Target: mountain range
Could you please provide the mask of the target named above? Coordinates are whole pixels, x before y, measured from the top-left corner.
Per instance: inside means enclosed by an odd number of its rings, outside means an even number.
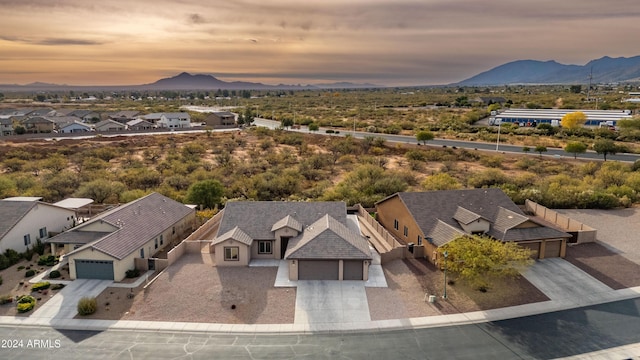
[[[327,89],[378,88],[382,86],[366,83],[362,84],[347,82],[340,82],[311,85],[292,85],[286,84],[270,85],[254,82],[245,82],[239,81],[227,82],[207,74],[190,74],[185,71],[175,76],[158,80],[152,83],[140,85],[114,86],[81,86],[53,84],[40,82],[36,82],[24,85],[10,84],[0,84],[0,90],[5,91],[67,91],[71,90],[88,91],[114,91],[169,90],[179,91],[198,90],[300,90]]]
[[[507,63],[496,67],[455,84],[461,86],[488,86],[518,84],[584,84],[589,82],[596,83],[634,82],[640,81],[640,56],[627,58],[623,57],[613,58],[606,56],[599,59],[593,60],[584,65],[569,65],[561,64],[555,61],[520,60]]]

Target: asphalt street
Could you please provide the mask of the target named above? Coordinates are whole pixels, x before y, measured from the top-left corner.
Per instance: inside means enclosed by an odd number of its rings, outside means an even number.
[[[105,359],[120,358],[143,359],[306,359],[310,358],[387,359],[548,359],[576,355],[640,342],[640,298],[508,320],[469,325],[383,332],[336,333],[309,335],[233,335],[177,332],[103,331],[57,330],[52,328],[0,327],[0,359]]]
[[[499,143],[492,143],[439,139],[435,139],[427,142],[427,146],[431,146],[468,149],[473,150],[527,154],[522,150],[523,146],[510,145]],[[339,134],[335,135],[327,134],[324,127],[315,133],[330,136],[341,136],[350,135],[360,139],[366,136],[372,136],[381,137],[390,142],[417,144],[415,137],[402,135],[396,135],[355,131],[347,129],[342,129]],[[627,162],[634,162],[640,158],[640,155],[624,153],[624,154],[607,155],[607,160],[613,160]],[[556,148],[547,148],[547,152],[543,152],[543,156],[548,156],[564,158],[574,158],[573,154],[569,154],[562,149]],[[598,160],[603,161],[603,156],[593,151],[588,151],[585,153],[576,155],[578,159]],[[266,119],[255,119],[255,125],[272,128],[276,128],[280,126],[279,122]],[[291,131],[309,132],[305,126],[300,129]],[[538,156],[540,154],[533,152],[533,147],[528,154],[531,156]]]

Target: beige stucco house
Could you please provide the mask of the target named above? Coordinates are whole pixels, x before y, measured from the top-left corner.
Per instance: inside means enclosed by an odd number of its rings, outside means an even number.
[[[127,270],[135,269],[135,258],[148,259],[164,248],[175,239],[182,238],[184,234],[191,233],[195,225],[195,210],[158,193],[154,193],[101,214],[69,231],[63,233],[48,240],[53,248],[62,247],[69,252],[65,255],[68,259],[71,279],[82,278],[108,279],[119,281],[125,277]]]
[[[75,211],[62,207],[42,202],[39,197],[30,198],[20,197],[0,200],[0,253],[4,253],[8,249],[12,249],[18,252],[23,252],[32,247],[36,244],[37,240],[45,241],[52,233],[59,233],[74,226],[76,222],[76,215]]]
[[[437,263],[437,248],[444,245],[460,236],[476,234],[483,234],[504,242],[514,242],[532,251],[532,258],[539,259],[550,257],[564,257],[566,253],[566,244],[571,235],[541,223],[533,217],[526,215],[500,188],[491,188],[487,189],[475,189],[397,193],[376,203],[377,220],[398,240],[410,246],[415,257],[424,257],[433,263]]]
[[[257,202],[230,202],[226,204],[217,234],[212,243],[217,266],[247,266],[252,259],[285,259],[288,264],[290,280],[367,280],[371,254],[368,242],[359,232],[357,222],[349,224],[345,202],[281,202],[259,201]]]

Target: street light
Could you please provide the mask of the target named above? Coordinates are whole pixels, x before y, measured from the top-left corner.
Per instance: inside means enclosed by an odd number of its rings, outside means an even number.
[[[499,124],[499,128],[497,138],[496,148],[496,152],[499,151],[499,143],[500,137],[501,123],[501,119],[498,124]]]
[[[447,262],[448,252],[446,251],[443,252],[444,262],[444,288],[443,299],[447,299],[447,294],[446,289],[447,281],[446,277],[447,273]]]

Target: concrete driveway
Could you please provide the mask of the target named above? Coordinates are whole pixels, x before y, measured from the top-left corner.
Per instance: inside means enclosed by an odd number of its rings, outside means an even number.
[[[525,271],[521,273],[525,278],[546,295],[551,300],[560,300],[569,299],[574,300],[585,299],[605,295],[613,290],[609,287],[567,261],[560,258],[550,258],[539,260]]]
[[[96,297],[109,286],[114,283],[112,280],[76,279],[67,285],[32,314],[29,318],[52,319],[73,319],[77,314],[77,303],[83,297]]]
[[[297,282],[297,288],[294,324],[325,325],[335,327],[336,324],[371,322],[364,281],[316,281],[306,280]]]

